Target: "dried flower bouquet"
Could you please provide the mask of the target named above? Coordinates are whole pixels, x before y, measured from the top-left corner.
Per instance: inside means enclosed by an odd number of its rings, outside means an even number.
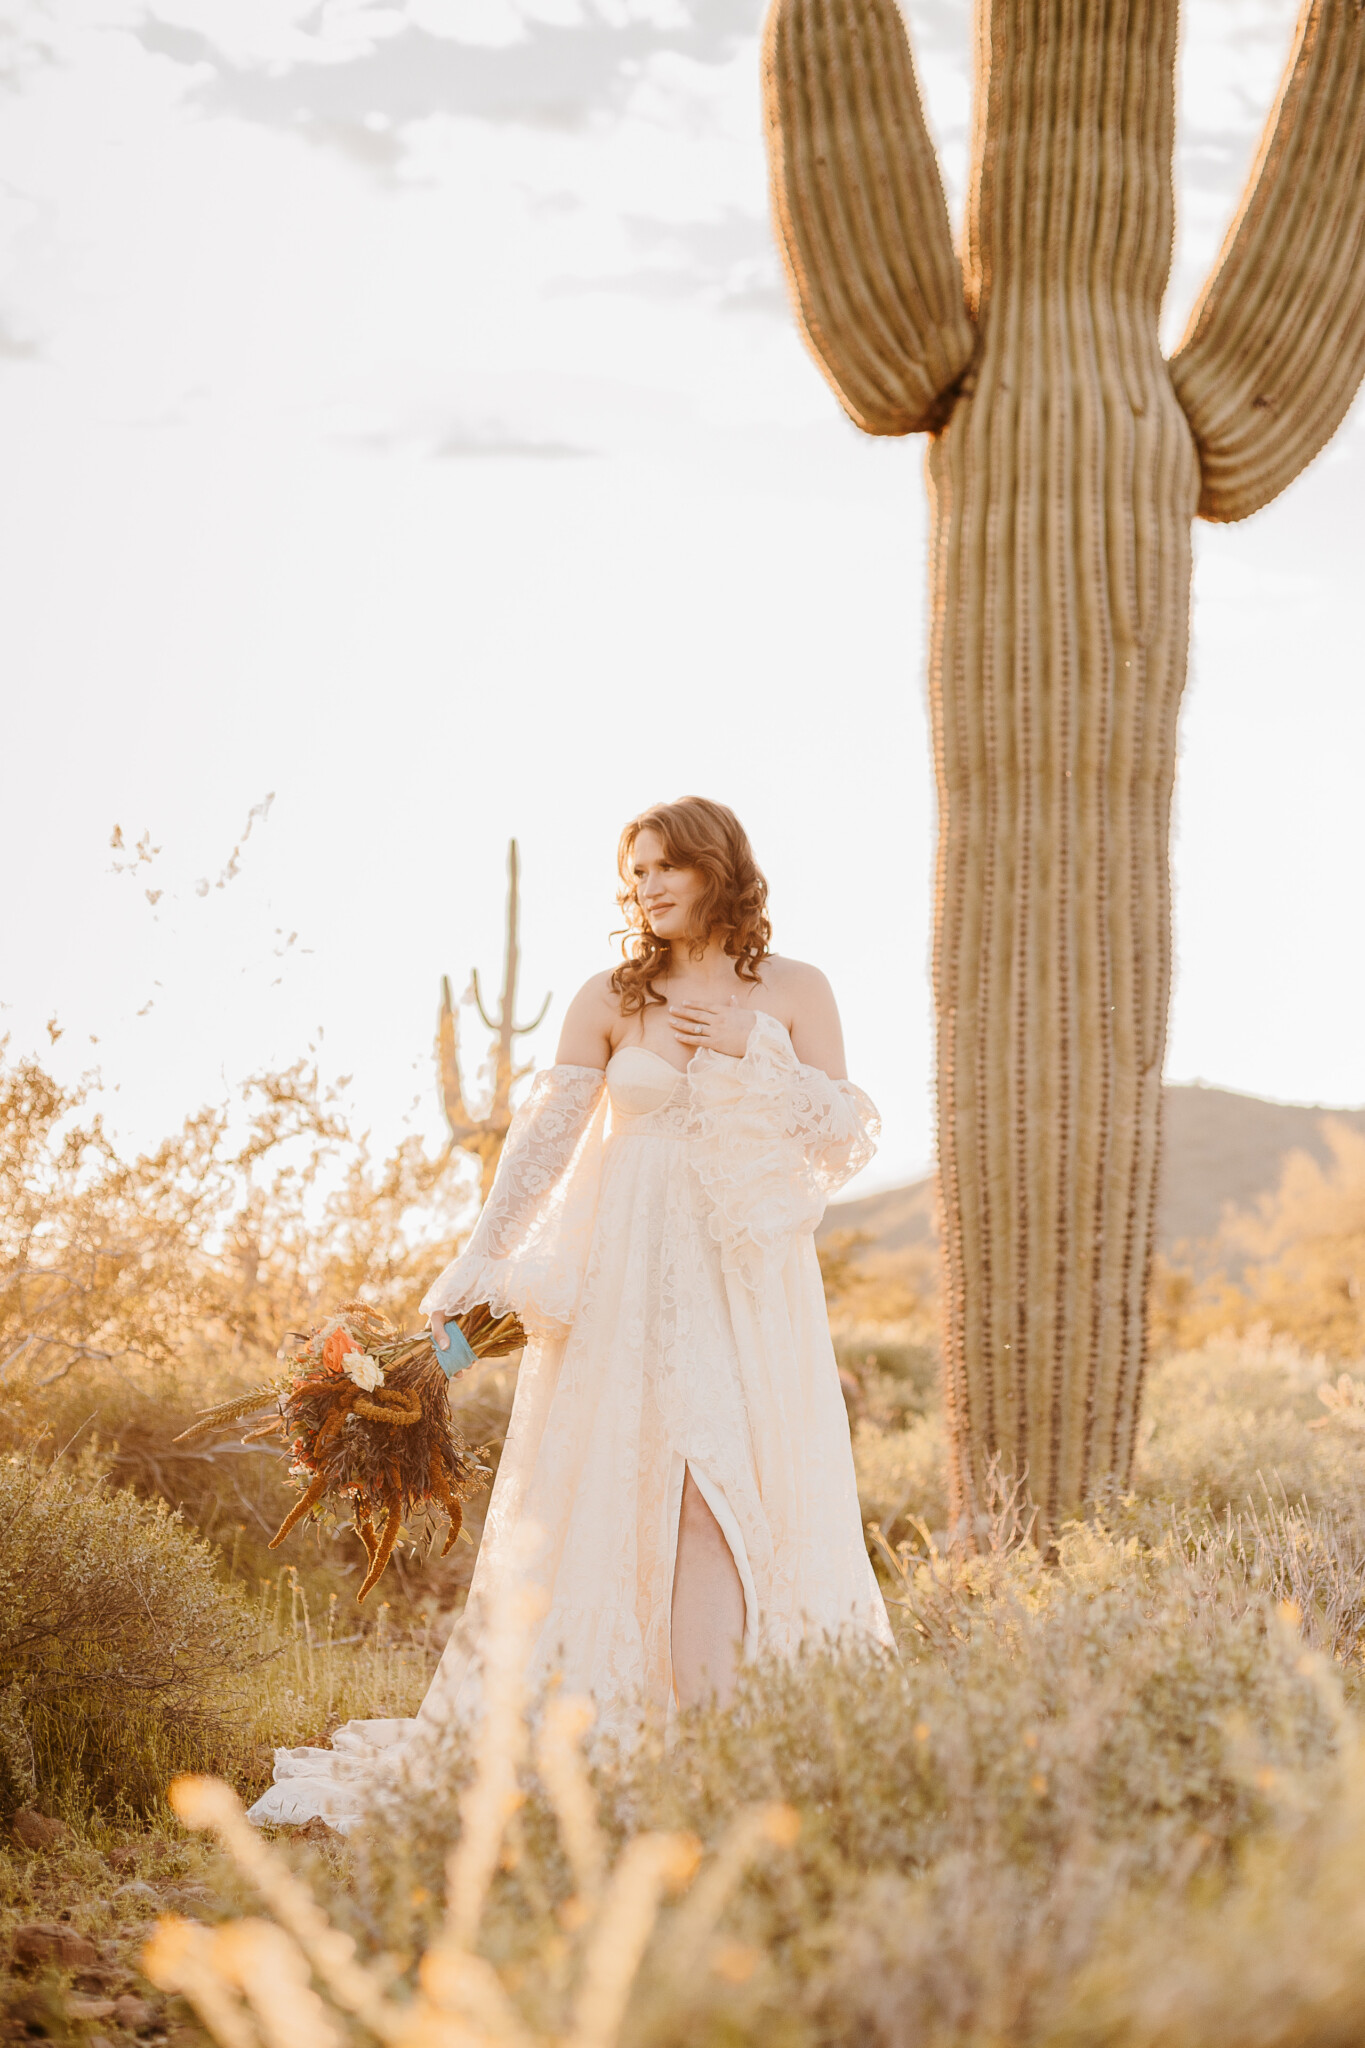
[[[491,1473],[451,1423],[447,1376],[464,1360],[507,1355],[524,1344],[524,1332],[514,1315],[497,1316],[484,1304],[447,1321],[452,1349],[448,1357],[438,1353],[429,1330],[403,1335],[382,1314],[365,1304],[350,1302],[305,1333],[289,1332],[278,1355],[283,1369],[278,1379],[204,1412],[176,1441],[189,1442],[274,1405],[269,1420],[246,1433],[246,1443],[278,1434],[294,1454],[289,1474],[303,1490],[270,1543],[276,1548],[302,1518],[325,1514],[335,1505],[348,1505],[370,1563],[357,1597],[362,1602],[382,1575],[407,1518],[439,1506],[450,1524],[441,1555],[448,1553],[462,1527],[463,1503],[486,1485]]]

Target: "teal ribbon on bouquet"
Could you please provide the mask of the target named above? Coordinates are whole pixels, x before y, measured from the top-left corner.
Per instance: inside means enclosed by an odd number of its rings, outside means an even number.
[[[451,1379],[475,1363],[475,1355],[463,1331],[454,1320],[445,1323],[446,1345],[443,1350],[433,1333],[432,1343],[436,1358],[447,1378]]]

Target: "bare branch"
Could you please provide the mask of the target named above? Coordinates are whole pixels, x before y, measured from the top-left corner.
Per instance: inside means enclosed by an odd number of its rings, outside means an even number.
[[[26,1333],[19,1344],[0,1365],[0,1383],[4,1382],[12,1368],[36,1340],[33,1333]]]
[[[1199,513],[1214,522],[1242,519],[1271,501],[1310,462],[1341,424],[1365,371],[1365,11],[1358,0],[1304,0],[1292,55],[1237,217],[1169,367],[1198,445],[1203,473]]]
[[[38,1390],[42,1391],[64,1379],[82,1358],[109,1363],[115,1354],[92,1346],[71,1344],[59,1339],[41,1340],[44,1347],[60,1346],[68,1350],[71,1354],[58,1370],[38,1382]]]

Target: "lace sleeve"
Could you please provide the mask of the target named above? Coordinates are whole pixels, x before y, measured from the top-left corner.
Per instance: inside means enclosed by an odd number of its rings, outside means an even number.
[[[723,1266],[757,1288],[774,1262],[781,1264],[794,1237],[817,1228],[829,1197],[873,1157],[880,1128],[877,1110],[864,1092],[852,1083],[831,1081],[821,1070],[799,1063],[785,1028],[767,1013],[759,1012],[741,1059],[701,1050],[692,1061],[692,1096],[701,1132],[693,1150],[694,1164],[711,1207],[711,1232],[721,1245]]]
[[[496,1312],[515,1311],[530,1334],[560,1335],[573,1321],[595,1209],[605,1103],[604,1073],[591,1067],[557,1066],[541,1072],[512,1121],[492,1188],[466,1247],[437,1279],[421,1302],[422,1313],[454,1314],[486,1301]]]

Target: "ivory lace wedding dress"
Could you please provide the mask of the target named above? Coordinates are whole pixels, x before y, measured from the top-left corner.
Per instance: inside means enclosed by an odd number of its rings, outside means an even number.
[[[810,1638],[891,1642],[886,1613],[864,1546],[849,1437],[812,1236],[829,1196],[873,1155],[877,1113],[863,1091],[799,1063],[783,1025],[758,1011],[742,1058],[699,1049],[684,1072],[641,1045],[618,1050],[605,1070],[560,1065],[540,1074],[512,1125],[494,1186],[467,1248],[434,1283],[421,1309],[453,1314],[483,1301],[519,1313],[529,1337],[467,1605],[415,1720],[351,1722],[335,1733],[332,1750],[278,1750],[274,1784],[251,1811],[256,1820],[354,1822],[376,1774],[416,1764],[424,1740],[478,1714],[480,1628],[511,1580],[532,1580],[546,1596],[528,1674],[533,1689],[554,1674],[596,1703],[599,1727],[624,1734],[671,1701],[670,1614],[681,1497],[687,1467],[730,1545],[744,1593],[746,1656],[789,1653]]]

